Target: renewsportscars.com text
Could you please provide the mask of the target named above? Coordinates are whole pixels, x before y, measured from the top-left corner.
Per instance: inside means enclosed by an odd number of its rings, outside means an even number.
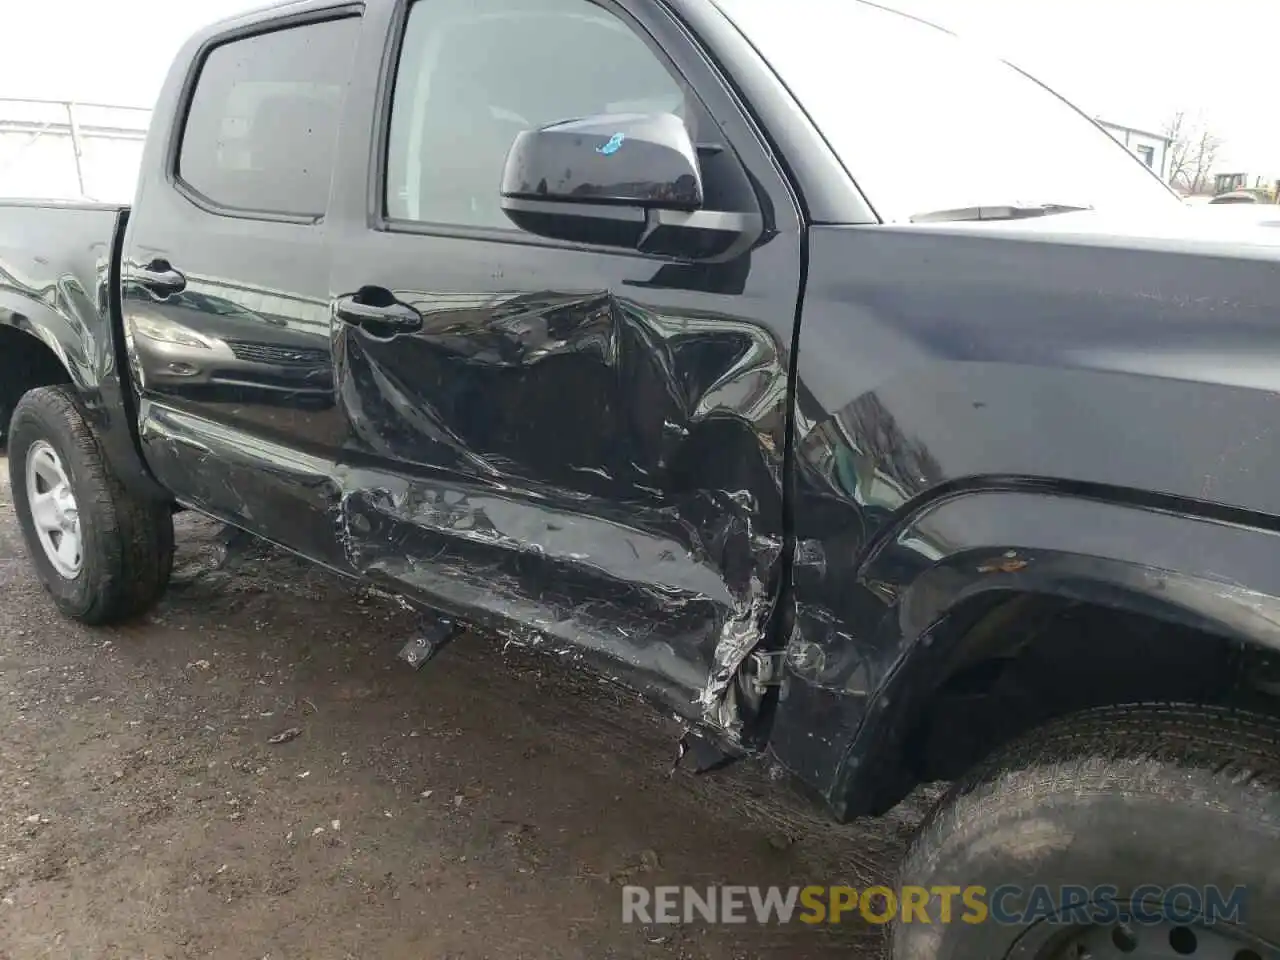
[[[1119,888],[1111,885],[1089,887],[1074,885],[1024,887],[1008,885],[988,889],[983,886],[884,887],[818,886],[791,887],[725,886],[700,888],[675,886],[628,886],[623,888],[622,918],[625,923],[673,924],[685,923],[832,924],[859,920],[870,923],[989,923],[1025,925],[1040,921],[1068,924],[1102,924],[1129,922],[1141,924],[1243,922],[1247,900],[1245,887],[1143,885],[1121,895]]]

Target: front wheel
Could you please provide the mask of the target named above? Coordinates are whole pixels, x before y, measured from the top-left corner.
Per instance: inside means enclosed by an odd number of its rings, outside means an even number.
[[[1280,724],[1271,718],[1214,707],[1146,705],[1097,709],[1057,721],[1008,748],[953,788],[922,826],[899,875],[903,898],[954,887],[951,922],[941,922],[942,895],[931,897],[924,912],[900,913],[894,931],[894,960],[1094,960],[1191,957],[1206,960],[1273,960],[1280,955],[1280,750]]]
[[[169,505],[132,495],[113,474],[70,387],[52,386],[28,391],[17,404],[11,423],[8,453],[11,491],[25,542],[37,573],[61,613],[87,624],[111,623],[141,613],[161,595],[167,585],[173,561],[174,537]]]

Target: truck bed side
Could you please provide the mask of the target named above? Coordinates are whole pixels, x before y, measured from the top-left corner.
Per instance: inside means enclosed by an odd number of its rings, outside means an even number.
[[[121,480],[138,492],[155,497],[166,496],[151,479],[137,451],[133,393],[124,387],[128,380],[120,315],[120,249],[130,209],[118,205],[47,203],[12,201],[0,203],[0,388],[7,408],[27,389],[56,382],[69,382],[75,385],[99,439]]]

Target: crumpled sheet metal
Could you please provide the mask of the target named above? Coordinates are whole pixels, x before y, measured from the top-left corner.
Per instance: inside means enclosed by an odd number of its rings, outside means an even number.
[[[766,634],[780,578],[782,541],[781,472],[787,389],[785,353],[769,328],[711,312],[669,313],[609,294],[529,294],[481,297],[400,291],[425,318],[421,332],[382,340],[343,323],[333,327],[334,415],[348,430],[340,448],[307,448],[160,404],[148,406],[142,429],[153,467],[193,505],[426,607],[585,662],[734,739],[744,734],[734,677]]]
[[[742,736],[742,717],[732,692],[736,674],[764,637],[774,609],[782,549],[781,472],[786,393],[786,357],[772,335],[761,327],[725,316],[668,315],[607,293],[514,295],[481,302],[425,292],[399,292],[425,316],[423,333],[386,343],[346,329],[335,343],[337,389],[367,464],[344,472],[334,518],[351,567],[361,574],[453,613],[519,636],[541,635],[540,645],[591,659],[734,739]],[[393,469],[387,461],[409,454],[417,461],[410,470]]]

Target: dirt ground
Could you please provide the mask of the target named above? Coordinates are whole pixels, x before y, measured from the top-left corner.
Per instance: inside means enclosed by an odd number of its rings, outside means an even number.
[[[143,621],[118,629],[89,630],[59,618],[29,570],[6,486],[0,486],[0,958],[170,957],[459,960],[475,958],[873,958],[882,950],[882,930],[853,921],[834,928],[687,925],[645,927],[621,923],[622,884],[868,884],[886,879],[917,817],[918,801],[883,819],[842,826],[829,823],[755,763],[701,776],[671,770],[678,728],[636,698],[542,656],[466,635],[416,674],[394,656],[417,622],[394,603],[280,554],[254,546],[224,562],[215,524],[185,514],[179,518],[179,556],[174,585],[161,605]],[[292,727],[301,732],[284,743],[270,740]]]

